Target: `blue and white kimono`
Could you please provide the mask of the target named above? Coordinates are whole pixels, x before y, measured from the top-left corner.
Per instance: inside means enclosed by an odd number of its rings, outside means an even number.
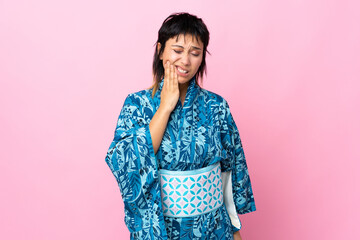
[[[160,93],[163,85],[164,79],[160,82],[158,90],[153,99],[151,95],[152,90],[148,89],[129,94],[125,100],[118,119],[113,141],[111,143],[106,156],[106,161],[117,181],[124,202],[125,216],[125,223],[130,232],[130,239],[157,239],[161,240],[170,239],[233,239],[233,233],[241,228],[241,223],[237,214],[245,214],[256,210],[250,179],[243,149],[238,130],[230,111],[227,101],[219,95],[204,89],[197,85],[194,76],[190,81],[183,107],[180,99],[171,114],[160,146],[155,155],[149,128],[149,124],[160,103]],[[159,169],[178,171],[199,169],[220,162],[222,174],[227,173],[225,181],[224,204],[219,208],[211,212],[193,217],[168,217],[163,214],[159,173]]]

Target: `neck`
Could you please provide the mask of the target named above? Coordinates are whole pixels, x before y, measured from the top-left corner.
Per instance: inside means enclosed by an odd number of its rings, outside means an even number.
[[[186,95],[187,89],[189,85],[190,82],[189,81],[183,84],[179,84],[180,98],[182,104],[183,106],[184,102]]]

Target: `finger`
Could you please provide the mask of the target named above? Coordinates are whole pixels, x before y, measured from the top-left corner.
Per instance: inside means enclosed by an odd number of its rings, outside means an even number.
[[[175,64],[174,67],[174,76],[173,83],[176,87],[178,83],[177,79],[178,81],[178,76]]]
[[[174,66],[175,65],[171,64],[171,72],[170,76],[171,74],[169,84],[173,87],[174,72]]]
[[[169,86],[168,85],[168,81],[170,74],[170,70],[169,61],[167,61],[165,65],[165,69],[164,82],[165,87]]]
[[[175,75],[174,82],[175,86],[178,87],[178,75],[175,71]]]
[[[173,83],[176,89],[178,89],[178,78],[179,76],[176,70],[176,66],[174,66],[175,70],[174,75]]]
[[[174,82],[175,76],[176,72],[175,74],[176,69],[175,71],[175,65],[172,64],[172,72],[171,85],[174,86]]]

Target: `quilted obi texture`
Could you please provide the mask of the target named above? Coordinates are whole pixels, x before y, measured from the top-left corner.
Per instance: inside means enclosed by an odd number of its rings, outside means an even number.
[[[183,171],[171,171],[163,169],[160,169],[161,193],[164,216],[175,217],[189,217],[204,214],[217,209],[223,204],[223,196],[220,161],[219,163],[195,170]]]

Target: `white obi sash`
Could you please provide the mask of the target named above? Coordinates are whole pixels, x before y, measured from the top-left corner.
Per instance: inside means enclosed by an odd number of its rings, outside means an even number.
[[[207,213],[213,211],[222,206],[223,202],[223,191],[220,162],[197,170],[181,171],[171,171],[163,169],[159,170],[161,185],[161,193],[164,216],[175,217],[191,217]]]
[[[185,171],[171,171],[163,169],[159,170],[161,185],[161,194],[164,216],[175,217],[190,217],[204,214],[217,209],[224,203],[231,221],[232,225],[239,229],[241,228],[241,222],[235,207],[232,188],[232,181],[231,177],[232,171],[225,172],[221,172],[220,161],[219,163],[195,170]]]

